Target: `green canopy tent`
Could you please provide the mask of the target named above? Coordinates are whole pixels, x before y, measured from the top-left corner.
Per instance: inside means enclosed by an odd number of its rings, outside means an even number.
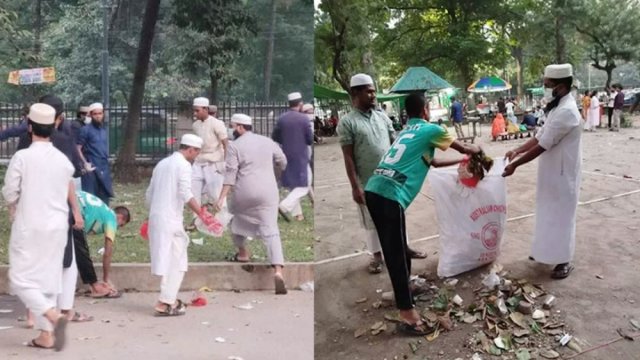
[[[344,109],[351,106],[351,100],[350,96],[347,92],[339,90],[334,90],[314,83],[314,98],[317,99],[320,106],[327,103],[335,105],[341,105],[343,106],[337,106]],[[376,97],[378,102],[385,102],[390,101],[394,102],[398,109],[402,109],[404,106],[404,101],[407,95],[405,94],[389,94],[377,93]]]
[[[393,93],[431,92],[438,91],[449,88],[453,88],[455,87],[426,67],[410,67],[390,90]]]

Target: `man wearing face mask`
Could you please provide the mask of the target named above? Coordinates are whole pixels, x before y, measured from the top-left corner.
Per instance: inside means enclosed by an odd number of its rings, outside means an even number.
[[[544,76],[545,97],[548,100],[545,123],[534,138],[514,150],[507,152],[506,157],[511,162],[505,168],[503,176],[511,176],[518,167],[539,157],[536,199],[536,221],[531,259],[544,264],[556,265],[550,276],[555,279],[567,278],[573,269],[571,262],[574,256],[575,240],[576,216],[581,177],[582,150],[581,145],[582,119],[574,97],[570,92],[573,80],[572,66],[568,64],[556,64],[546,66]]]
[[[272,134],[272,139],[281,145],[284,152],[287,158],[287,166],[282,175],[282,186],[290,190],[288,196],[280,202],[279,210],[280,214],[289,222],[289,213],[295,217],[297,221],[304,221],[300,200],[309,193],[308,181],[309,153],[309,148],[313,143],[313,134],[309,124],[309,120],[307,116],[301,113],[303,106],[302,96],[299,92],[295,92],[288,95],[289,110],[280,116]]]
[[[89,113],[92,119],[90,124],[83,127],[80,132],[77,142],[77,146],[86,172],[82,177],[82,190],[86,192],[94,195],[102,200],[105,204],[109,205],[110,198],[114,197],[109,160],[109,151],[107,141],[107,130],[104,124],[104,111],[102,103],[94,103],[89,106]]]

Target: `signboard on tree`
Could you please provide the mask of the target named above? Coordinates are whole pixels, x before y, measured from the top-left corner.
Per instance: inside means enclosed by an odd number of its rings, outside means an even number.
[[[46,83],[50,83],[55,82],[55,71],[54,67],[46,67],[44,68],[39,68],[18,70],[10,72],[8,78],[8,83],[16,85],[26,85]]]

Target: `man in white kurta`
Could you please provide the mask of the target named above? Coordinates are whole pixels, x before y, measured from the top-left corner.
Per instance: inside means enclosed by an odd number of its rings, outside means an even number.
[[[151,270],[154,275],[162,276],[160,294],[155,310],[156,315],[161,316],[184,315],[187,306],[176,297],[188,266],[187,249],[189,242],[189,238],[183,227],[183,213],[185,204],[207,224],[206,211],[202,210],[191,189],[192,171],[191,163],[195,160],[202,146],[202,139],[192,134],[187,134],[182,137],[180,149],[158,163],[153,172],[149,187],[146,192],[146,203],[149,209],[149,217],[148,224]]]
[[[192,190],[196,200],[200,203],[210,202],[211,204],[215,204],[222,188],[224,168],[224,159],[228,141],[228,135],[225,123],[210,114],[210,107],[208,98],[199,97],[193,100],[193,107],[194,115],[196,119],[192,125],[194,133],[203,140],[203,144],[200,154],[196,159],[193,166],[192,183]],[[207,195],[208,201],[203,201],[202,195]]]
[[[275,142],[268,138],[252,132],[252,120],[249,116],[242,114],[234,114],[231,119],[235,139],[229,146],[226,158],[226,168],[224,186],[216,206],[217,211],[221,209],[228,194],[233,189],[230,204],[230,210],[234,217],[231,223],[231,231],[234,243],[239,252],[234,256],[235,261],[246,262],[250,261],[250,255],[246,247],[247,238],[256,236],[261,238],[266,246],[268,260],[274,268],[274,279],[276,294],[287,294],[282,273],[284,260],[278,224],[279,193],[274,166],[280,171],[284,170],[287,164],[287,160],[282,150]]]
[[[9,248],[9,270],[10,290],[35,314],[35,328],[41,331],[39,337],[32,340],[31,345],[37,347],[54,348],[61,351],[65,343],[65,331],[67,319],[56,310],[57,295],[61,293],[64,249],[67,243],[67,235],[69,227],[69,199],[75,196],[72,178],[74,167],[64,154],[54,147],[49,139],[54,127],[55,109],[49,105],[38,103],[31,106],[28,117],[32,143],[28,148],[16,152],[12,158],[6,173],[2,193],[8,205],[12,224]]]
[[[574,256],[575,244],[576,215],[579,195],[581,176],[582,150],[581,143],[582,119],[574,98],[570,92],[573,79],[572,66],[568,64],[548,65],[544,76],[545,91],[551,91],[552,99],[547,106],[546,122],[535,137],[520,147],[507,153],[506,157],[514,161],[506,166],[503,176],[511,176],[517,167],[539,157],[536,204],[536,221],[531,259],[541,263],[555,265],[551,278],[559,279],[566,278],[573,269],[571,262]]]

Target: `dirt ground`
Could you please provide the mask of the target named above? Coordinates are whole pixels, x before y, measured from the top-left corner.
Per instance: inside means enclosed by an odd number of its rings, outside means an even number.
[[[576,269],[569,279],[553,282],[549,277],[550,268],[527,260],[533,233],[537,160],[522,167],[508,180],[508,221],[499,263],[515,277],[542,284],[546,290],[557,297],[555,308],[584,350],[618,338],[617,328],[632,329],[629,319],[640,319],[640,261],[640,211],[640,165],[637,160],[640,153],[640,118],[635,118],[635,127],[614,133],[599,129],[596,133],[583,133],[583,170],[577,228]],[[377,290],[391,291],[386,271],[379,275],[369,275],[366,271],[367,258],[365,246],[344,168],[340,148],[335,137],[315,149],[316,183],[315,227],[316,231],[315,254],[316,258],[315,331],[316,359],[470,359],[474,352],[465,347],[470,333],[480,330],[472,325],[462,324],[431,342],[424,341],[414,354],[407,343],[412,339],[392,334],[393,325],[388,323],[389,329],[379,335],[354,338],[354,330],[372,325],[394,309],[372,309],[372,302],[381,298]],[[435,274],[438,260],[438,227],[428,179],[421,193],[407,212],[408,234],[413,247],[430,253],[428,260],[413,261],[413,272]],[[640,338],[633,342],[625,340],[579,356],[578,359],[616,359],[625,360],[640,359]],[[486,125],[481,128],[482,137],[476,140],[490,156],[497,157],[527,140],[491,142],[489,138],[490,128]],[[476,286],[488,269],[484,268],[457,277]],[[460,155],[451,150],[436,156],[456,158]],[[570,349],[558,349],[564,359],[574,353]],[[509,353],[501,358],[515,360],[515,354]],[[366,303],[356,304],[356,300],[365,298]],[[494,358],[482,353],[482,359]]]
[[[312,293],[292,290],[287,296],[277,296],[270,292],[217,292],[207,293],[208,305],[204,307],[189,307],[185,316],[170,318],[153,317],[152,307],[158,293],[126,293],[120,299],[94,300],[83,297],[76,297],[76,308],[96,318],[91,322],[69,324],[67,348],[61,352],[29,348],[23,344],[37,335],[36,331],[22,328],[25,322],[17,322],[18,317],[24,315],[24,308],[16,297],[0,296],[0,351],[0,359],[70,359],[74,360],[141,359],[169,360],[174,359],[201,359],[240,360],[263,359],[267,360],[290,359],[313,360],[313,337],[312,326],[313,312]],[[184,300],[190,299],[191,293],[183,293],[180,297]],[[246,310],[235,307],[248,305],[252,307]],[[13,326],[9,329],[1,329],[6,326]]]

